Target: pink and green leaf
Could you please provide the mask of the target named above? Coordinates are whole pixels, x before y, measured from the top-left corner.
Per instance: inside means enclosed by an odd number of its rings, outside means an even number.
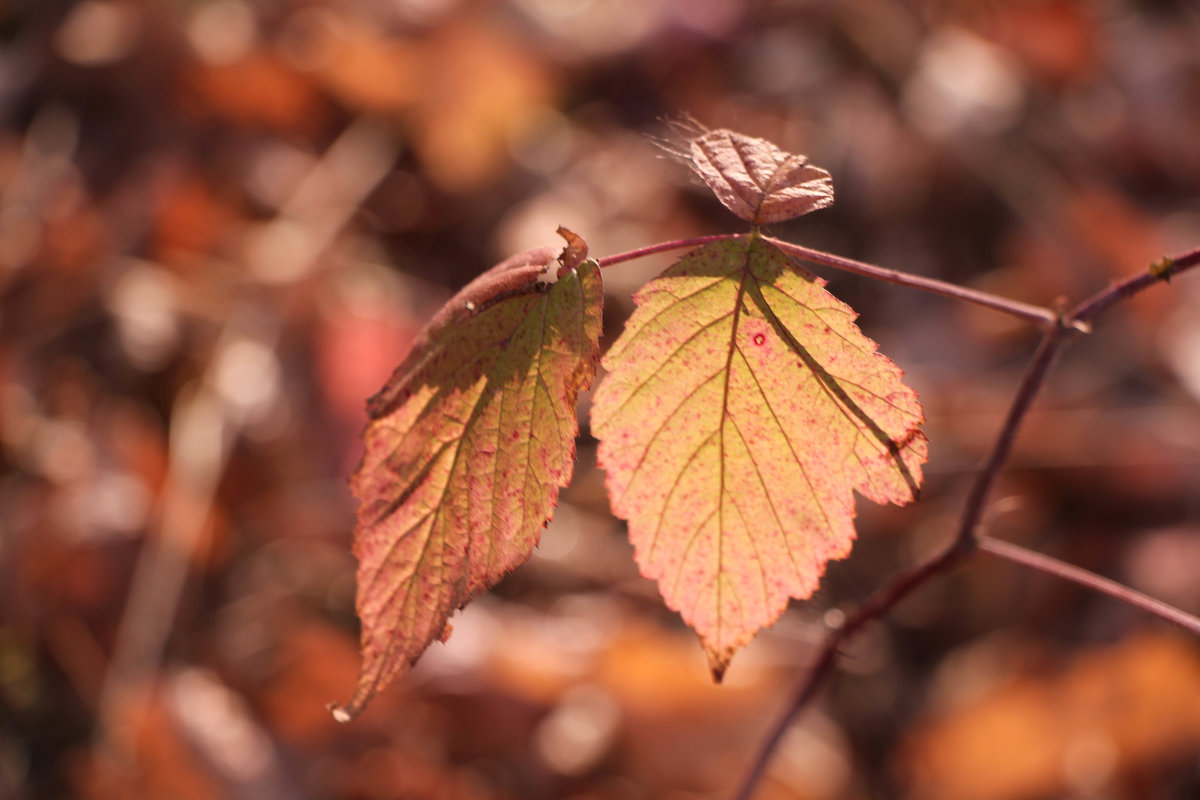
[[[699,633],[715,677],[720,678],[736,650],[782,613],[789,599],[811,596],[829,560],[847,556],[855,536],[853,490],[876,502],[906,503],[916,496],[927,451],[918,396],[902,382],[902,372],[854,325],[855,313],[823,289],[824,283],[757,236],[713,243],[691,252],[636,294],[637,309],[602,362],[609,372],[593,399],[592,424],[615,513],[627,520],[642,574],[657,581],[666,603]]]
[[[333,713],[343,722],[356,715],[385,684],[410,667],[429,644],[450,634],[449,617],[469,600],[527,560],[574,470],[577,393],[590,384],[597,364],[603,294],[598,266],[586,258],[586,245],[574,234],[565,234],[570,244],[558,261],[550,247],[531,251],[502,262],[467,286],[437,314],[382,391],[369,401],[370,424],[364,433],[365,455],[350,485],[360,502],[354,549],[359,560],[357,608],[362,624],[363,665],[353,699]]]

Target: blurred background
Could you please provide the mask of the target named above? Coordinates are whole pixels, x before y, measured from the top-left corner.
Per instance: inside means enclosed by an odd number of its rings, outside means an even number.
[[[576,477],[532,561],[454,619],[455,632],[351,725],[337,726],[324,704],[350,697],[358,665],[348,474],[358,460],[365,405],[440,303],[487,266],[525,247],[555,243],[559,223],[582,234],[598,257],[672,238],[735,230],[739,223],[652,142],[679,115],[769,138],[833,172],[836,206],[772,231],[806,245],[1043,304],[1080,299],[1164,255],[1200,246],[1200,11],[1191,2],[671,0],[6,0],[0,17],[0,798],[116,798],[715,798],[729,795],[831,622],[952,532],[969,479],[993,437],[1039,332],[993,312],[847,275],[822,273],[922,395],[932,449],[923,501],[903,510],[860,506],[860,541],[850,559],[831,566],[823,587],[735,658],[723,687],[710,686],[700,647],[636,571],[620,520],[610,517],[584,414]],[[1192,798],[1200,796],[1200,643],[1105,598],[985,557],[933,583],[854,643],[816,706],[788,733],[757,796],[811,800],[874,798]],[[1019,441],[987,514],[987,530],[1114,577],[1194,613],[1200,612],[1200,275],[1189,274],[1113,310],[1065,352]],[[606,340],[618,334],[634,289],[671,262],[664,256],[607,270]]]

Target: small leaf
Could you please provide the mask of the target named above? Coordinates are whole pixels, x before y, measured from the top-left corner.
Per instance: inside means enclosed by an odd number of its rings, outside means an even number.
[[[364,458],[350,484],[360,502],[354,549],[359,559],[357,607],[362,623],[363,666],[352,701],[333,712],[341,722],[353,718],[386,683],[411,666],[430,643],[449,634],[448,618],[469,600],[527,560],[573,471],[577,395],[594,377],[601,326],[602,288],[597,262],[585,259],[587,246],[572,233],[566,255],[578,263],[573,270],[555,260],[551,247],[530,251],[501,263],[469,284],[437,314],[382,391],[369,401]]]
[[[848,555],[854,536],[854,489],[875,502],[905,503],[916,497],[926,453],[922,413],[915,393],[901,382],[902,374],[854,324],[854,312],[823,289],[824,282],[792,263],[779,249],[754,236],[706,245],[688,254],[634,296],[639,306],[602,362],[609,372],[593,399],[592,424],[615,513],[627,520],[642,574],[657,581],[666,603],[699,633],[718,681],[736,650],[782,613],[790,597],[806,598],[814,591],[828,561]]]
[[[810,164],[806,156],[787,153],[768,141],[723,129],[704,132],[690,140],[692,168],[708,185],[723,204],[739,217],[759,226],[794,218],[831,205],[833,201],[832,179],[828,172]]]

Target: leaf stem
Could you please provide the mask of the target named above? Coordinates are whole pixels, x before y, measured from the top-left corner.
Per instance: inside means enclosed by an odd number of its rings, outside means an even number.
[[[1132,296],[1161,281],[1169,282],[1170,278],[1185,271],[1200,265],[1200,247],[1175,257],[1165,257],[1156,262],[1145,272],[1119,282],[1097,293],[1090,298],[1079,304],[1068,314],[1068,318],[1083,323],[1088,322],[1117,302]]]
[[[731,240],[744,238],[750,234],[730,233],[687,238],[658,243],[598,259],[597,262],[602,269],[616,264],[670,250],[694,247],[718,241]]]
[[[1194,616],[1115,581],[1043,554],[1032,551],[1011,542],[984,536],[978,539],[976,544],[980,550],[1047,574],[1055,576],[1107,595],[1178,626],[1200,637],[1200,618]]]
[[[905,286],[971,303],[1003,312],[1016,317],[1044,324],[1057,322],[1058,314],[1050,308],[1029,304],[961,286],[874,265],[808,248],[771,237],[762,238],[799,259],[895,284]]]
[[[906,286],[960,300],[996,310],[1027,320],[1044,324],[1057,322],[1058,314],[1050,308],[1029,304],[961,286],[878,266],[813,249],[764,235],[763,240],[802,260],[899,285]],[[718,241],[738,239],[760,234],[752,233],[732,233],[687,238],[668,241],[597,259],[601,268],[670,250],[699,246]],[[1079,324],[1078,329],[1086,332],[1086,327]]]

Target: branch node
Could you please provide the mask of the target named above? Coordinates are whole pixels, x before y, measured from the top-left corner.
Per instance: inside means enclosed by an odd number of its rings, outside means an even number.
[[[1177,265],[1176,260],[1168,256],[1164,256],[1149,266],[1149,271],[1151,275],[1158,279],[1169,282],[1171,276],[1174,272]]]

